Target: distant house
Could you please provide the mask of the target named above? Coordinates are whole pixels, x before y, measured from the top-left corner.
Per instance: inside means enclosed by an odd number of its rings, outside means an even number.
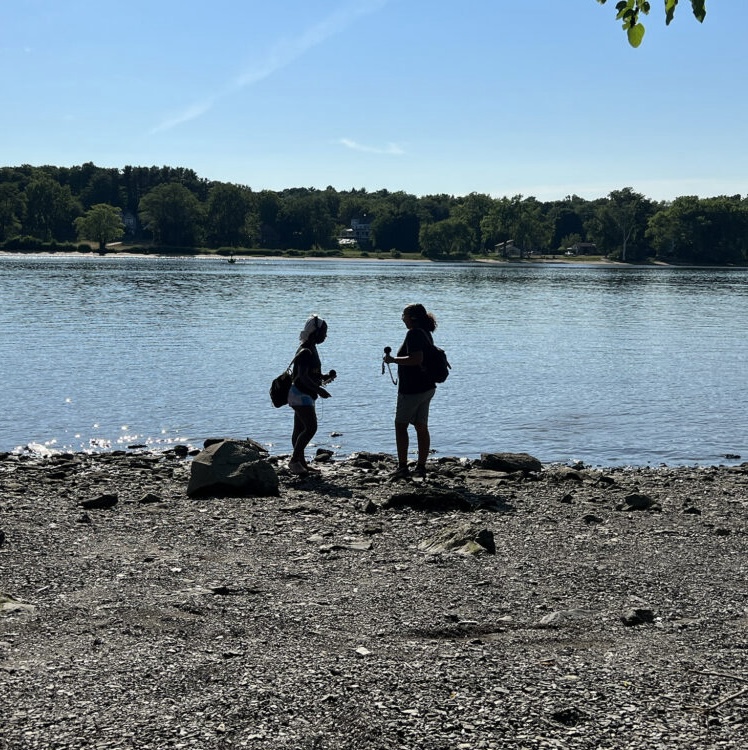
[[[495,244],[494,249],[496,254],[506,258],[520,258],[524,256],[522,250],[514,245],[514,239]]]
[[[371,223],[367,221],[356,218],[352,218],[350,228],[353,234],[353,238],[361,245],[365,245],[369,243],[371,238]]]
[[[371,223],[367,221],[356,218],[352,218],[350,227],[343,230],[338,237],[338,243],[342,246],[350,246],[357,245],[360,247],[369,247],[371,240]]]
[[[138,231],[138,221],[136,215],[132,212],[128,210],[122,210],[121,215],[122,220],[125,227],[125,231],[128,236],[136,236]]]

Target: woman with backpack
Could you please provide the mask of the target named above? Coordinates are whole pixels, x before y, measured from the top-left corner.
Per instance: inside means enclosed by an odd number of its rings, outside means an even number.
[[[410,474],[408,463],[409,436],[408,429],[410,424],[414,425],[417,441],[417,464],[413,471],[414,476],[423,478],[426,474],[426,461],[430,451],[430,435],[428,425],[429,407],[436,388],[436,383],[432,375],[423,366],[426,352],[433,347],[432,333],[437,327],[436,318],[420,304],[410,304],[403,309],[402,320],[407,329],[405,338],[394,358],[389,352],[385,353],[384,362],[398,364],[398,393],[395,418],[395,434],[398,464],[398,468],[391,476],[392,480],[407,478]]]
[[[305,457],[305,449],[316,433],[318,426],[315,404],[317,398],[330,398],[330,393],[322,386],[334,380],[335,370],[323,375],[317,346],[326,340],[328,327],[327,323],[316,315],[312,315],[307,321],[299,336],[301,342],[293,361],[292,380],[287,402],[294,409],[294,424],[292,436],[293,451],[288,468],[292,474],[305,475],[311,472],[319,473],[319,470],[309,466]]]

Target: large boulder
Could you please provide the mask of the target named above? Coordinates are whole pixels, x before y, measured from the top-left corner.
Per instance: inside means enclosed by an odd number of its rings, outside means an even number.
[[[481,468],[496,471],[509,473],[522,472],[526,475],[535,472],[540,472],[542,468],[541,462],[536,458],[526,453],[482,453],[479,464]]]
[[[279,492],[279,480],[274,468],[267,460],[267,452],[260,444],[250,440],[227,440],[211,442],[192,461],[190,478],[186,493],[191,496],[205,495],[216,496],[277,496]]]

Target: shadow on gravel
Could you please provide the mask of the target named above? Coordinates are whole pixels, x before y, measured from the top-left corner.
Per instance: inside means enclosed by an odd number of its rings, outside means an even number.
[[[514,512],[516,508],[503,499],[490,494],[463,493],[450,489],[428,488],[419,488],[411,490],[394,493],[385,504],[386,508],[401,508],[406,507],[419,511],[446,512],[450,511],[471,512],[478,510],[486,510],[494,512],[507,513]]]

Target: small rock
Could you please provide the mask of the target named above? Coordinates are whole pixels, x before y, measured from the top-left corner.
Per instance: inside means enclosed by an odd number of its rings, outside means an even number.
[[[649,495],[638,493],[631,493],[624,498],[625,506],[625,510],[646,510],[650,508],[654,505],[654,501]]]
[[[138,503],[144,504],[159,503],[163,501],[161,497],[154,493],[148,493],[141,497]]]
[[[481,528],[470,524],[464,524],[457,527],[452,527],[445,529],[434,536],[419,543],[418,548],[430,554],[435,554],[447,552],[456,552],[461,554],[472,555],[483,553],[495,554],[495,543],[493,534],[490,530]]]
[[[541,462],[536,458],[526,453],[482,453],[480,460],[480,466],[485,469],[506,472],[514,472],[519,471],[525,474],[536,472],[540,472],[542,468]]]
[[[632,608],[627,610],[621,615],[621,619],[624,625],[631,627],[654,622],[654,613],[651,609],[639,608]]]
[[[114,507],[118,502],[118,494],[104,494],[92,499],[79,502],[79,506],[85,509],[109,509]]]

